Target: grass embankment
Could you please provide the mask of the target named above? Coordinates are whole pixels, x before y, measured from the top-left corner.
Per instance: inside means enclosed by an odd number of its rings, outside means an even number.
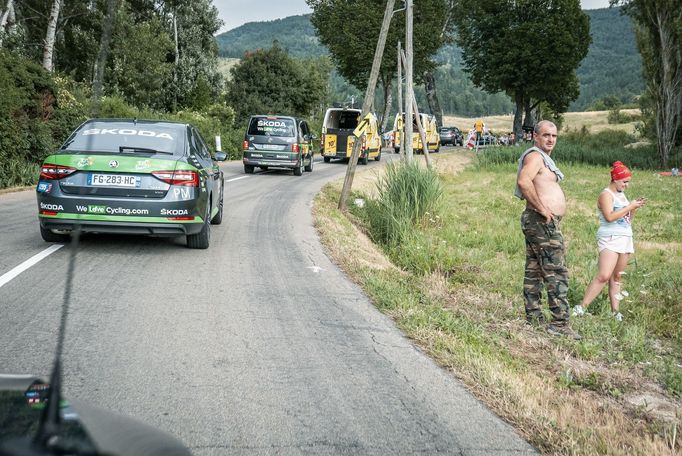
[[[380,258],[377,247],[365,248],[369,231],[367,208],[353,207],[346,216],[336,209],[341,183],[327,185],[315,200],[315,222],[325,246],[345,272],[362,286],[378,308],[392,317],[403,331],[436,360],[464,382],[473,393],[514,426],[530,442],[546,454],[680,454],[682,378],[682,300],[679,295],[682,282],[682,178],[663,178],[652,172],[636,171],[628,196],[646,195],[650,202],[634,219],[637,252],[628,268],[623,287],[630,294],[620,305],[625,318],[621,324],[611,318],[605,292],[589,308],[590,315],[571,322],[585,338],[580,342],[554,337],[525,324],[521,293],[525,247],[519,224],[523,204],[512,196],[515,178],[514,160],[478,164],[471,154],[459,150],[434,156],[444,192],[439,210],[425,215],[413,233],[394,246],[382,248],[386,258]],[[563,186],[568,198],[568,212],[562,226],[567,245],[571,303],[578,302],[596,270],[596,199],[599,191],[608,184],[608,168],[564,164],[557,158],[567,178]],[[351,201],[376,193],[375,185],[365,177],[363,186],[357,186]],[[508,155],[520,152],[510,148]],[[464,167],[468,159],[474,164]]]

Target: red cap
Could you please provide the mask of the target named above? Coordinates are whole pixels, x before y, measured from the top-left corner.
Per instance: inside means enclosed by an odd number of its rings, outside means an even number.
[[[621,180],[632,176],[631,172],[621,161],[617,161],[612,165],[611,175],[611,179],[615,181],[616,180]]]

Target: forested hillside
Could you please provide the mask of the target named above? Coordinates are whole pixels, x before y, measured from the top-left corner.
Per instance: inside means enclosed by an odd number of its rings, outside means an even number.
[[[624,103],[631,102],[643,89],[644,85],[641,75],[641,60],[636,47],[631,19],[620,14],[620,9],[586,10],[591,22],[591,33],[593,41],[588,54],[577,72],[580,82],[580,97],[571,105],[570,110],[583,110],[604,97],[614,96]],[[217,36],[220,55],[224,57],[241,57],[245,51],[270,47],[275,40],[294,57],[305,57],[326,55],[326,49],[320,45],[307,15],[302,15],[266,22],[249,23]],[[471,116],[507,113],[513,111],[513,104],[505,94],[489,94],[475,88],[461,68],[461,51],[454,44],[443,48],[435,58],[442,64],[436,71],[436,80],[440,101],[445,113]],[[333,73],[331,83],[332,101],[344,101],[353,95],[358,96],[362,93],[349,86],[338,76]],[[416,95],[423,101],[423,90],[418,86]]]

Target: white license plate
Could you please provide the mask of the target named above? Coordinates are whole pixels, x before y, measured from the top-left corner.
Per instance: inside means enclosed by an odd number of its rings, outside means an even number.
[[[136,176],[125,175],[109,174],[90,174],[88,180],[88,184],[94,186],[105,186],[128,187],[137,187],[137,180]]]

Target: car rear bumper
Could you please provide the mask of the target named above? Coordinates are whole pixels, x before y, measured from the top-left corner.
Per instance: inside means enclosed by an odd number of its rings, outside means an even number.
[[[89,220],[62,218],[55,218],[40,216],[40,225],[45,229],[64,231],[71,231],[78,228],[83,232],[94,233],[128,234],[141,235],[166,236],[179,236],[199,233],[203,226],[203,220],[200,219],[200,223],[193,222],[189,223],[165,223],[143,222],[129,222],[98,220]]]

